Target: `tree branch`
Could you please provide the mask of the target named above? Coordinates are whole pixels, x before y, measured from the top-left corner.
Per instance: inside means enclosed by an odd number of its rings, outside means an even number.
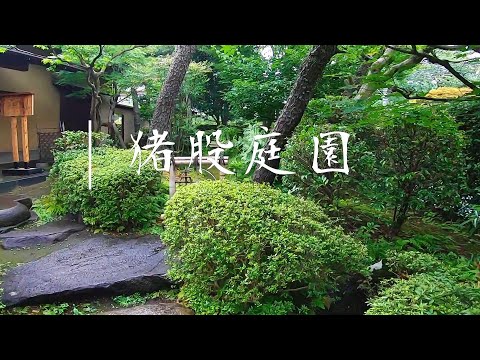
[[[96,62],[103,54],[103,50],[105,45],[98,45],[99,47],[99,51],[98,53],[90,63],[90,67],[93,68]]]
[[[452,100],[453,99],[445,99],[431,98],[423,96],[412,96],[410,92],[404,89],[394,86],[395,87],[390,88],[391,91],[400,93],[403,97],[409,100],[417,99],[434,101],[445,102]]]
[[[441,59],[433,55],[426,53],[417,51],[415,47],[409,50],[390,45],[387,45],[388,48],[404,53],[418,56],[422,56],[427,59],[432,63],[438,64],[442,66],[465,85],[473,90],[478,90],[477,86],[468,80],[462,75],[452,67],[449,61]]]
[[[50,50],[55,57],[63,63],[66,64],[76,67],[78,67],[84,70],[87,70],[88,68],[87,64],[84,61],[82,56],[73,48],[71,49],[75,52],[79,59],[80,63],[81,64],[77,64],[66,60],[59,56],[62,54],[58,54],[54,48],[50,45],[48,45],[49,50]]]
[[[434,47],[438,49],[445,50],[450,50],[448,51],[456,50],[460,50],[466,47],[466,45],[431,45]]]
[[[308,286],[304,286],[302,287],[291,289],[285,289],[281,291],[285,292],[293,292],[300,291],[308,289]]]
[[[147,47],[149,45],[135,45],[130,48],[125,49],[120,52],[112,57],[110,61],[111,62],[116,58],[122,55],[127,52],[131,51],[137,48]]]

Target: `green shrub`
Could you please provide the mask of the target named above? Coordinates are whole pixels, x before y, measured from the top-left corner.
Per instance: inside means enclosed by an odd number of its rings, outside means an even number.
[[[436,256],[415,251],[388,251],[385,261],[387,268],[399,277],[382,280],[379,294],[368,302],[371,307],[366,313],[386,315],[395,314],[407,315],[412,314],[476,314],[480,312],[480,288],[478,284],[479,275],[475,265],[475,260],[462,257],[452,253]]]
[[[389,269],[391,271],[397,274],[406,273],[411,274],[427,272],[432,272],[439,269],[442,269],[442,262],[434,256],[416,251],[399,251],[391,250],[387,252],[385,264]]]
[[[297,194],[328,203],[330,206],[340,199],[348,193],[348,189],[352,187],[352,173],[348,176],[342,173],[334,172],[322,174],[318,174],[313,170],[314,150],[314,137],[319,138],[321,143],[320,134],[332,131],[339,131],[338,127],[334,129],[330,124],[320,123],[307,124],[302,123],[299,129],[297,130],[289,141],[282,156],[282,168],[296,173],[282,177],[282,183],[292,194]],[[358,161],[353,160],[355,150],[353,146],[349,146],[349,164],[357,164]],[[320,153],[318,161],[318,166],[323,168],[323,152],[319,149]],[[351,130],[342,129],[339,130],[351,133]]]
[[[48,194],[41,197],[35,200],[34,200],[32,208],[38,216],[39,220],[36,224],[45,224],[59,219],[64,212],[63,208],[55,199],[52,194]]]
[[[136,172],[136,166],[130,167],[133,153],[128,150],[120,150],[106,147],[94,149],[92,156],[92,191],[88,190],[88,153],[84,150],[72,150],[59,154],[58,159],[52,169],[51,174],[52,179],[51,194],[55,203],[55,207],[60,215],[70,213],[75,214],[80,213],[85,223],[97,229],[119,231],[138,229],[152,225],[162,212],[164,204],[168,198],[168,188],[161,182],[161,174],[152,167],[147,165],[141,169],[140,176]]]
[[[54,152],[73,150],[88,149],[88,133],[83,131],[64,131],[60,137],[54,141]],[[113,141],[110,139],[110,135],[106,133],[100,132],[92,132],[92,146],[95,147],[105,146],[109,146],[113,145]]]
[[[165,229],[163,240],[169,247],[170,278],[183,284],[178,296],[199,314],[269,313],[304,312],[307,305],[310,309],[325,308],[324,297],[354,273],[367,273],[368,258],[365,246],[343,233],[339,227],[333,225],[321,209],[314,203],[264,185],[225,181],[205,181],[180,189],[167,204],[165,211]]]
[[[480,288],[475,287],[474,283],[465,283],[457,282],[456,279],[447,272],[434,272],[432,273],[422,273],[416,274],[406,279],[395,279],[386,283],[393,283],[393,285],[384,288],[376,298],[368,302],[371,307],[366,313],[372,315],[432,315],[436,314],[451,315],[468,314],[479,313],[480,305]]]

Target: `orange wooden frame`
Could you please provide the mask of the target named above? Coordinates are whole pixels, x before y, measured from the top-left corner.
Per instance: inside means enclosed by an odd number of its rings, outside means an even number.
[[[0,116],[9,117],[11,126],[12,155],[15,166],[19,161],[18,132],[18,127],[17,118],[21,117],[21,126],[23,154],[23,160],[27,168],[30,161],[29,150],[28,127],[28,116],[34,115],[34,95],[31,93],[12,93],[10,94],[0,94]]]

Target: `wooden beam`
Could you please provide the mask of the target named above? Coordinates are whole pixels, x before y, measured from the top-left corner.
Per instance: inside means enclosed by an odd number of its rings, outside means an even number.
[[[11,126],[11,130],[12,150],[13,162],[18,166],[19,158],[18,135],[17,128],[17,118],[15,117],[11,117],[10,120]]]
[[[29,158],[29,153],[28,132],[28,124],[27,120],[28,120],[27,116],[22,116],[22,136],[23,156],[23,160],[25,164],[26,169],[29,165],[30,157]]]
[[[190,163],[190,157],[174,157],[175,164],[178,165],[189,165]],[[214,157],[203,156],[202,159],[202,163],[203,163],[208,166],[207,161],[212,160],[213,162],[214,158]],[[228,164],[229,157],[228,156],[224,156],[223,159],[223,164]]]

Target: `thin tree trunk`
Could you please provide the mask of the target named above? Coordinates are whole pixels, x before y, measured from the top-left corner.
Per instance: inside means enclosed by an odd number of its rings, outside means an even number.
[[[173,114],[175,109],[175,104],[184,78],[191,60],[192,56],[196,50],[196,45],[178,45],[174,54],[173,60],[159,96],[157,102],[152,121],[152,129],[156,129],[160,134],[166,131],[171,132]]]
[[[133,105],[134,125],[134,133],[137,134],[141,127],[141,119],[140,115],[139,108],[138,94],[134,86],[131,89],[131,93]]]
[[[186,111],[186,115],[187,119],[191,119],[192,115],[192,106],[190,97],[187,95],[186,94],[185,101]]]
[[[408,195],[407,197],[402,200],[402,202],[399,207],[395,207],[394,217],[392,225],[390,230],[390,234],[392,238],[398,235],[400,231],[402,226],[405,222],[407,219],[407,215],[410,203],[410,200]]]
[[[91,92],[90,118],[93,123],[93,131],[97,132],[101,131],[101,122],[100,107],[101,103],[100,90],[100,79],[101,73],[97,73],[94,69],[89,69],[87,76],[87,81],[92,91]]]
[[[90,116],[91,121],[92,119],[93,125],[93,132],[97,132],[101,131],[101,120],[100,111],[101,99],[99,93],[96,91],[92,91],[91,97]]]
[[[124,141],[122,135],[114,122],[112,122],[111,125],[114,132],[115,137],[119,140],[120,147],[124,149],[126,149],[126,146]]]
[[[108,119],[108,123],[109,127],[113,130],[113,134],[114,136],[118,141],[121,148],[126,149],[126,146],[123,138],[121,134],[114,121],[114,117],[116,105],[117,105],[119,96],[118,95],[114,95],[110,97],[110,103]]]
[[[296,81],[284,107],[278,118],[274,127],[273,132],[278,132],[282,134],[277,139],[275,146],[283,149],[295,128],[299,123],[308,104],[313,94],[314,89],[317,82],[321,77],[326,66],[332,57],[337,51],[337,45],[315,45],[303,63]],[[272,183],[277,175],[263,167],[256,169],[253,178],[254,182],[265,183]],[[266,164],[277,169],[279,168],[279,159],[271,160],[266,159]],[[268,150],[268,143],[265,149]]]

